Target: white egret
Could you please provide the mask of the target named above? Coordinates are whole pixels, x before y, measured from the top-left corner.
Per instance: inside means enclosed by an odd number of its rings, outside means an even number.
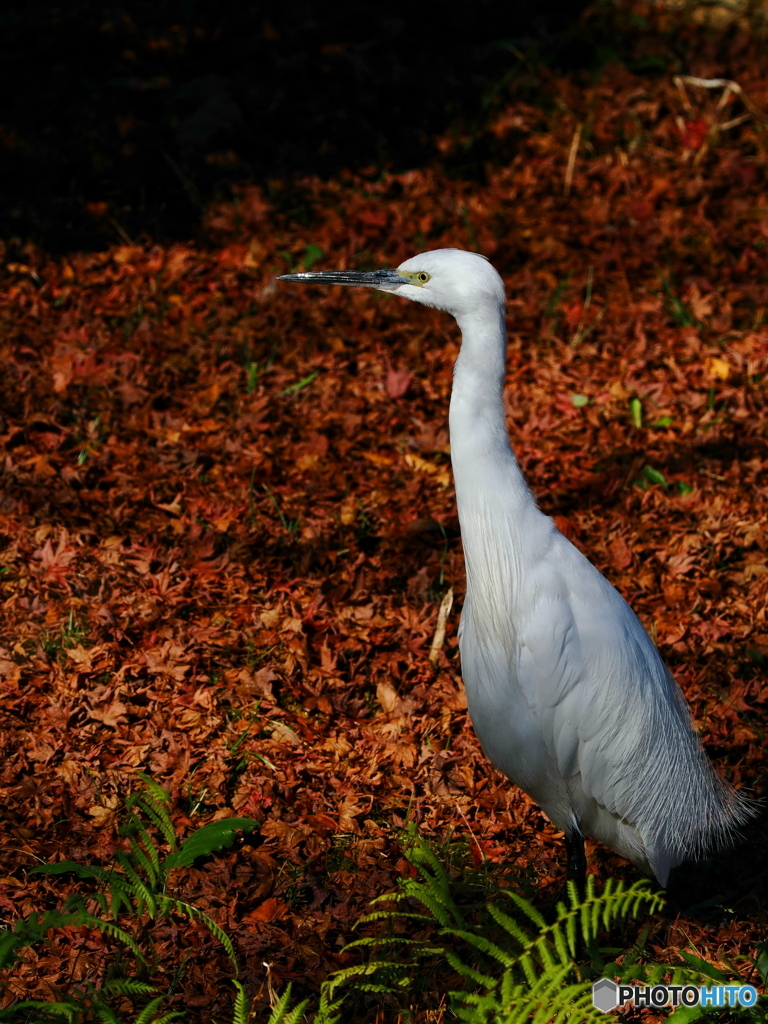
[[[455,366],[449,417],[452,462],[467,575],[466,595],[459,630],[461,663],[471,721],[488,758],[512,781],[532,797],[566,838],[569,876],[582,885],[586,868],[583,839],[587,835],[613,848],[665,885],[672,866],[721,846],[752,813],[752,806],[716,774],[702,747],[684,697],[649,636],[625,600],[538,508],[512,452],[506,428],[503,398],[506,353],[505,294],[503,280],[484,257],[454,248],[415,255],[397,268],[370,272],[327,271],[286,274],[280,280],[373,287],[449,312],[459,323],[463,342]]]

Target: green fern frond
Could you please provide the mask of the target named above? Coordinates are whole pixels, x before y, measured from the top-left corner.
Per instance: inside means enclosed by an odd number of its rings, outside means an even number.
[[[547,923],[541,914],[533,907],[531,903],[512,890],[504,890],[504,895],[512,901],[518,910],[528,918],[535,929],[540,930],[546,929]]]
[[[323,988],[321,991],[318,1011],[313,1024],[339,1024],[341,1018],[341,1014],[343,1003],[343,998],[333,1000],[330,993]]]
[[[236,990],[236,994],[233,1009],[233,1015],[232,1024],[250,1024],[250,1010],[249,1001],[244,986],[240,981],[233,979],[232,982]]]
[[[447,961],[457,974],[469,980],[475,985],[486,987],[493,986],[496,982],[496,978],[492,975],[485,974],[474,967],[468,964],[458,955],[449,949],[446,949],[444,954]]]
[[[324,982],[321,991],[321,1005],[324,999],[329,1002],[339,988],[354,980],[354,991],[389,993],[397,991],[410,982],[415,965],[380,960],[341,969],[335,972]],[[385,976],[385,980],[378,982],[366,980],[372,976],[381,976]],[[341,1006],[342,999],[337,1006]]]
[[[163,807],[169,806],[171,798],[169,792],[149,775],[141,771],[137,771],[136,775],[141,781],[147,794],[153,799],[158,806]]]
[[[164,871],[169,871],[173,868],[191,865],[197,859],[231,846],[235,839],[237,832],[253,832],[260,827],[258,822],[254,819],[243,817],[231,817],[211,822],[198,829],[188,837],[176,851],[167,857],[162,866]]]
[[[451,908],[445,904],[440,893],[436,893],[426,885],[412,882],[404,882],[404,894],[409,898],[417,900],[429,910],[435,920],[446,929],[455,926],[459,926],[465,922],[458,913],[454,914]]]
[[[289,1011],[288,1007],[290,1002],[291,992],[291,986],[289,982],[285,991],[277,1003],[273,1008],[267,1024],[299,1024],[308,1004],[308,1000],[305,1000]]]
[[[498,991],[453,996],[452,1008],[458,1020],[467,1024],[553,1024],[596,1024],[600,1021],[604,1024],[605,1017],[592,1006],[591,985],[566,985],[567,969],[563,968],[547,977],[538,979],[533,985],[523,985],[515,982],[508,972],[499,980]]]
[[[502,968],[510,968],[516,963],[518,958],[507,952],[485,935],[472,931],[460,929],[444,929],[441,933],[442,937],[459,939],[480,953],[498,962]]]
[[[324,987],[327,992],[331,995],[342,985],[353,978],[363,978],[376,973],[384,969],[391,969],[394,965],[386,961],[378,961],[376,962],[370,962],[366,964],[356,965],[336,971],[328,979]]]
[[[135,1019],[134,1024],[167,1024],[172,1021],[183,1019],[184,1013],[180,1011],[169,1011],[158,1018],[157,1014],[161,1007],[166,996],[160,995],[148,1003],[141,1011]]]
[[[144,784],[145,790],[133,794],[135,799],[132,803],[130,796],[126,802],[126,808],[130,810],[135,803],[140,803],[146,816],[152,820],[161,832],[170,849],[175,850],[177,845],[175,830],[169,812],[171,798],[169,793],[149,776],[141,771],[136,774]]]
[[[99,1024],[122,1024],[116,1012],[107,1005],[96,1002],[90,1008],[91,1014],[95,1014],[95,1017]]]
[[[434,924],[434,915],[390,909],[392,910],[378,911],[366,914],[355,922],[353,927],[358,928],[369,924],[387,920],[404,920]]]
[[[386,936],[369,936],[354,940],[343,947],[345,953],[355,948],[368,947],[374,947],[378,950],[388,946],[400,948],[412,947],[424,956],[443,953],[443,946],[431,946],[421,939],[397,935],[388,935]]]
[[[605,1019],[592,1005],[591,980],[601,976],[623,978],[624,965],[607,965],[597,945],[598,935],[619,919],[658,910],[664,900],[643,881],[629,887],[609,881],[601,893],[596,893],[594,879],[589,877],[583,898],[572,884],[563,902],[557,903],[555,920],[547,921],[531,903],[513,890],[502,890],[503,901],[465,912],[455,901],[448,875],[433,851],[411,825],[405,836],[404,855],[418,876],[401,878],[396,892],[373,901],[373,908],[358,924],[388,928],[388,934],[360,937],[344,949],[370,952],[369,962],[335,972],[322,986],[321,993],[329,999],[351,992],[411,992],[426,957],[439,957],[464,983],[466,991],[449,993],[458,1019],[473,1024],[542,1024],[594,1022]],[[592,967],[579,964],[575,958],[579,949],[587,949]],[[660,966],[660,976],[669,976],[670,968]],[[635,951],[635,961],[642,947],[642,942]],[[413,928],[422,933],[414,938]],[[634,973],[627,967],[626,978]]]
[[[0,1021],[23,1020],[34,1020],[35,1024],[47,1024],[64,1020],[76,1024],[81,1013],[80,1008],[75,1004],[63,1001],[52,1003],[41,1000],[26,1000],[16,1004],[7,1011],[0,1010]],[[37,1011],[33,1019],[28,1011]]]
[[[135,939],[126,931],[110,920],[86,914],[82,923],[105,933],[123,945],[130,949],[137,961],[145,963],[146,959]]]
[[[129,916],[133,916],[136,911],[133,890],[129,883],[114,872],[111,880],[108,894],[108,910],[105,896],[104,901],[104,914],[110,913],[113,919],[117,919],[123,912]],[[98,899],[101,904],[101,894],[94,894],[93,898]]]
[[[529,936],[524,930],[514,919],[495,904],[488,905],[488,912],[498,925],[499,924],[507,935],[517,940],[517,941],[523,949],[527,948],[529,941]],[[533,909],[523,899],[522,903],[526,905],[526,909]],[[546,928],[546,924],[542,918],[540,928]]]
[[[235,975],[239,976],[239,964],[233,943],[225,931],[207,914],[193,905],[174,897],[160,896],[157,901],[164,917],[174,912],[189,919],[202,923],[219,942],[225,950],[235,971]]]
[[[44,864],[36,866],[29,871],[30,875],[39,874],[54,875],[70,873],[84,879],[93,879],[104,882],[109,880],[111,876],[111,871],[98,866],[84,865],[67,860],[49,864]]]
[[[401,880],[401,888],[403,895],[416,899],[428,908],[438,922],[446,928],[452,925],[464,926],[465,922],[462,914],[454,900],[448,875],[434,852],[419,834],[414,823],[408,822],[404,854],[406,858],[416,869],[424,881],[407,878]]]
[[[18,958],[18,951],[24,947],[45,940],[49,930],[72,926],[81,927],[81,919],[78,911],[54,910],[43,914],[34,913],[25,918],[18,918],[13,928],[0,931],[0,968],[10,967]]]
[[[105,982],[99,991],[101,996],[110,996],[114,994],[123,995],[153,995],[157,990],[155,985],[132,978],[121,978],[112,980]]]
[[[139,874],[130,855],[122,851],[117,851],[114,858],[126,876],[132,897],[136,904],[136,916],[141,917],[145,911],[152,917],[156,917],[157,905],[155,897]]]
[[[160,864],[159,852],[146,830],[142,828],[141,830],[132,831],[130,835],[131,851],[131,857],[135,867],[143,871],[151,887],[156,890],[163,879]],[[143,841],[143,845],[137,838],[136,831]]]
[[[97,891],[71,894],[65,901],[62,909],[16,922],[13,931],[0,931],[0,968],[14,963],[23,947],[46,940],[50,930],[69,926],[94,928],[112,939],[131,954],[135,964],[143,965],[147,962],[141,948],[148,920],[177,915],[201,923],[226,951],[237,977],[239,970],[234,944],[225,931],[209,916],[188,902],[165,894],[167,874],[172,867],[194,863],[195,859],[232,844],[236,830],[251,830],[258,825],[253,819],[235,818],[215,822],[192,833],[179,851],[169,811],[170,795],[148,777],[139,772],[143,785],[126,799],[124,821],[119,833],[129,839],[130,848],[117,851],[109,868],[67,861],[38,867],[36,872],[54,875],[69,873],[98,885]],[[122,978],[98,988],[88,985],[57,1003],[28,1003],[29,1009],[45,1010],[45,1020],[65,1019],[73,1022],[88,1019],[104,1024],[126,1024],[124,1010],[119,1017],[107,1001],[113,997],[152,997],[138,1012],[135,1024],[165,1024],[183,1017],[181,1011],[161,1012],[166,995],[154,995],[158,990],[134,978]],[[244,989],[236,980],[235,1024],[248,1024],[248,1006]],[[170,852],[164,859],[154,831],[159,831]],[[121,925],[126,921],[137,931],[138,939]],[[286,1018],[286,1024],[294,1020],[293,1011]]]

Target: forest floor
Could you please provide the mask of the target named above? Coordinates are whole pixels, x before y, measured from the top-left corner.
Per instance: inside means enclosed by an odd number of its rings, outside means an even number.
[[[398,841],[412,819],[458,873],[481,868],[546,909],[565,883],[562,840],[535,805],[488,764],[468,723],[456,645],[465,574],[450,466],[447,410],[459,331],[447,315],[360,290],[312,290],[275,282],[278,274],[299,269],[389,267],[422,250],[457,246],[486,254],[506,280],[508,296],[508,421],[516,454],[540,506],[626,597],[650,632],[685,693],[709,754],[732,783],[760,792],[764,777],[768,691],[768,119],[765,44],[737,27],[718,36],[646,11],[657,50],[675,28],[679,54],[664,71],[609,64],[591,76],[526,66],[496,94],[480,122],[437,139],[432,163],[404,173],[356,172],[247,186],[204,214],[209,245],[138,241],[101,251],[55,255],[15,243],[0,262],[0,441],[4,447],[0,504],[0,925],[58,905],[77,882],[29,870],[62,858],[103,865],[120,846],[121,807],[144,771],[169,791],[178,835],[209,820],[247,815],[261,825],[235,848],[174,874],[175,892],[204,910],[233,937],[256,1013],[291,980],[296,995],[313,995],[329,972],[353,961],[343,949],[372,898],[392,890],[406,867]],[[651,920],[648,955],[675,964],[681,948],[744,974],[765,936],[766,837],[758,822],[735,851],[678,874],[667,910]],[[168,924],[156,937],[159,985],[179,971],[169,1005],[205,1022],[232,1013],[226,961],[203,931],[180,937]],[[32,949],[5,976],[0,1008],[19,998],[49,998],[100,972],[108,939],[83,929]],[[589,846],[590,871],[631,881],[638,872],[605,848]],[[436,661],[429,658],[441,601],[450,586],[456,596]],[[455,170],[475,146],[489,155],[472,179]],[[674,74],[733,80],[739,89],[675,83]]]

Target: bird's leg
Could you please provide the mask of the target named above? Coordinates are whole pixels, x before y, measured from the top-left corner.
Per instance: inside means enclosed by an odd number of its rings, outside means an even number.
[[[567,879],[575,882],[580,899],[584,898],[586,883],[586,871],[587,865],[584,847],[584,839],[577,827],[571,831],[565,833],[565,841],[567,857]]]

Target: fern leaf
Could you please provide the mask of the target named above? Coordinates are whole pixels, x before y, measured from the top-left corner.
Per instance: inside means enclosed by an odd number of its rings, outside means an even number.
[[[517,940],[520,945],[525,948],[529,945],[530,939],[528,935],[520,927],[515,920],[495,905],[492,904],[487,907],[489,912],[494,919],[505,931],[511,937]]]
[[[143,783],[147,791],[155,802],[161,806],[166,806],[170,805],[171,796],[169,792],[146,773],[137,770],[136,775]]]
[[[302,1016],[308,1004],[308,999],[302,1002],[289,1012],[288,1007],[291,995],[291,986],[289,982],[285,991],[273,1009],[267,1024],[299,1024]]]
[[[368,936],[354,940],[343,947],[343,952],[346,953],[354,948],[368,947],[381,948],[389,946],[406,948],[412,946],[423,952],[424,956],[443,952],[442,947],[433,947],[426,944],[423,939],[412,938],[407,936],[390,935],[388,936]]]
[[[244,986],[237,980],[233,978],[232,983],[236,989],[236,993],[233,1011],[233,1017],[232,1024],[250,1024],[250,1014],[249,1001]]]
[[[120,831],[122,835],[129,835],[134,831],[139,833],[149,845],[155,846],[154,840],[149,839],[148,825],[154,825],[160,832],[167,844],[173,849],[176,845],[176,838],[172,820],[169,811],[169,804],[156,801],[146,794],[139,792],[129,797],[130,805],[130,813]]]
[[[143,870],[151,887],[156,890],[161,880],[160,857],[152,838],[146,829],[139,822],[139,827],[131,830],[130,836],[132,860],[137,869]],[[137,835],[141,838],[140,842]]]
[[[0,1011],[0,1020],[18,1020],[26,1018],[20,1015],[20,1011],[36,1010],[41,1012],[32,1017],[27,1013],[26,1020],[34,1020],[35,1024],[43,1024],[51,1020],[66,1020],[76,1024],[81,1015],[81,1010],[76,1004],[64,1001],[55,1002],[49,1002],[41,1000],[27,1000],[15,1004],[7,1011]],[[48,1016],[42,1016],[43,1012]]]
[[[330,992],[326,988],[325,983],[321,988],[319,1005],[317,1014],[313,1024],[339,1024],[343,1000],[344,999],[332,1000]]]
[[[85,879],[96,879],[100,881],[107,881],[110,875],[109,871],[97,866],[82,865],[76,862],[66,860],[50,864],[39,865],[29,871],[29,875],[38,874],[55,875],[67,873],[71,873]]]
[[[496,960],[505,968],[511,966],[516,960],[495,943],[484,936],[468,931],[457,929],[441,930],[441,936],[454,936],[462,940],[479,951]]]
[[[93,901],[104,917],[111,916],[113,920],[118,918],[122,907],[131,916],[134,912],[133,894],[129,881],[113,869],[103,872],[103,884],[109,890],[105,892],[92,892],[85,895],[80,893],[73,893],[65,900],[64,909],[69,910],[73,908],[89,913],[86,901]]]
[[[574,929],[574,945],[572,946],[569,940],[567,925],[573,921],[575,925],[574,917],[571,917],[565,921],[565,930],[561,927],[553,927],[551,934],[553,943],[560,963],[569,963],[575,958],[575,926]]]
[[[410,879],[403,880],[403,887],[406,892],[423,902],[434,912],[433,906],[438,910],[437,917],[441,924],[448,928],[451,918],[455,924],[465,924],[463,917],[451,895],[449,879],[440,861],[426,842],[418,833],[414,823],[410,822],[408,826],[405,854],[410,863],[415,867],[424,880],[421,884]],[[423,898],[427,895],[429,903]]]
[[[403,881],[403,891],[407,896],[417,900],[429,910],[437,922],[446,928],[464,924],[463,919],[455,906],[447,905],[440,890],[425,883],[419,883],[409,879]]]
[[[174,897],[162,896],[157,899],[163,914],[175,912],[191,920],[200,921],[220,943],[225,950],[235,971],[236,976],[240,974],[237,956],[232,941],[225,931],[211,918],[205,913],[193,905]]]
[[[121,878],[115,873],[113,873],[110,885],[108,904],[105,896],[102,899],[101,894],[93,894],[93,898],[97,899],[102,909],[104,916],[111,915],[112,919],[116,920],[124,909],[126,915],[133,916],[135,912],[133,893],[128,881]]]
[[[446,948],[445,953],[445,957],[447,961],[459,975],[470,980],[476,984],[487,988],[495,986],[497,979],[492,976],[485,974],[473,967],[467,964],[456,954]]]
[[[148,792],[140,792],[132,794],[126,802],[126,808],[132,811],[134,806],[139,806],[143,814],[155,824],[171,849],[175,850],[177,845],[174,827],[169,813],[170,795],[163,789],[155,783],[142,773],[137,773],[147,786]]]
[[[518,909],[528,917],[537,929],[545,929],[547,926],[546,922],[542,915],[524,898],[512,890],[504,890],[504,894],[507,898],[511,899]]]
[[[538,957],[546,973],[555,966],[557,962],[552,955],[552,937],[558,930],[557,925],[553,925],[546,934],[542,934],[535,939],[531,948],[536,949]],[[570,957],[567,957],[568,962],[570,963]]]
[[[18,957],[17,949],[45,939],[50,929],[72,926],[80,927],[85,923],[80,910],[72,911],[53,910],[41,915],[35,913],[25,918],[21,918],[16,921],[13,930],[0,930],[0,968],[10,967]]]
[[[367,914],[362,917],[355,922],[354,927],[357,928],[380,921],[408,920],[422,922],[434,923],[434,916],[415,912],[399,911],[389,911],[379,911]]]
[[[188,837],[178,850],[167,857],[163,863],[163,870],[168,871],[177,867],[189,866],[197,859],[232,845],[238,831],[253,832],[260,827],[258,822],[250,818],[233,818],[217,820],[199,828]]]
[[[157,904],[155,895],[150,891],[145,882],[137,872],[131,859],[124,851],[116,851],[115,858],[129,879],[131,894],[136,902],[136,910],[137,916],[141,916],[145,910],[149,913],[150,917],[155,917],[157,913]]]
[[[168,806],[142,796],[137,802],[137,807],[145,818],[157,827],[166,843],[172,850],[176,848],[177,844],[173,823],[169,813]]]
[[[522,971],[529,986],[533,986],[540,977],[540,970],[537,964],[534,963],[530,955],[526,953],[520,956],[518,963],[519,970]]]
[[[109,935],[129,948],[139,962],[143,963],[147,962],[138,944],[130,934],[110,920],[83,913],[83,917],[82,924],[96,929]]]
[[[323,982],[320,994],[324,992],[329,999],[335,993],[337,989],[351,981],[368,977],[382,971],[391,971],[397,973],[402,977],[409,977],[408,967],[412,970],[413,965],[396,964],[385,962],[372,962],[360,965],[356,965],[336,971]],[[371,990],[372,982],[363,982],[354,986],[356,990]],[[390,992],[395,990],[389,985],[385,985],[377,990]]]
[[[108,981],[104,984],[100,990],[102,996],[110,996],[114,994],[123,995],[153,995],[158,991],[155,985],[132,978],[119,978]]]
[[[164,995],[160,995],[145,1005],[136,1018],[134,1024],[156,1024],[156,1015],[163,1002],[166,997]]]
[[[591,999],[591,985],[584,983],[577,985],[564,985],[569,967],[563,966],[558,970],[537,979],[532,984],[525,986],[515,982],[511,972],[506,972],[493,991],[482,993],[452,994],[453,999],[452,1006],[459,1020],[474,1024],[492,1021],[496,1024],[559,1024],[567,1020],[569,1024],[598,1020]]]
[[[680,954],[687,963],[696,969],[698,973],[722,985],[730,984],[731,980],[726,977],[722,972],[713,965],[692,954],[681,950]]]
[[[116,1012],[110,1007],[99,1000],[98,995],[91,995],[90,999],[91,1005],[91,1013],[94,1013],[99,1024],[122,1024]]]

